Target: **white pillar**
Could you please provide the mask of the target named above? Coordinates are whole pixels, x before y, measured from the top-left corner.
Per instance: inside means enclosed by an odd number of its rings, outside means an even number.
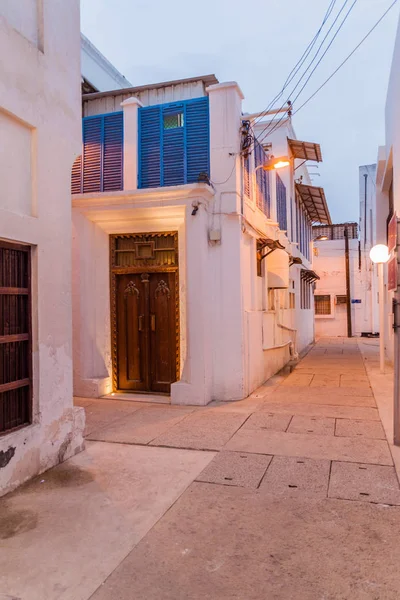
[[[137,189],[138,175],[138,109],[144,105],[135,97],[131,97],[121,103],[123,109],[124,135],[124,168],[123,172],[124,178],[124,190],[133,190]]]
[[[192,215],[193,208],[190,204],[186,209],[185,222],[185,268],[180,271],[181,286],[186,290],[186,356],[183,366],[181,380],[171,385],[171,400],[172,404],[205,405],[213,399],[211,394],[212,374],[211,364],[212,354],[210,332],[211,327],[209,309],[211,298],[208,267],[208,224],[206,211],[201,204],[196,214]]]

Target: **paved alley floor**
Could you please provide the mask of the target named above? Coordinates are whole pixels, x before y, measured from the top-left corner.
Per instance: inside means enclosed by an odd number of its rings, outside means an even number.
[[[398,600],[400,593],[400,492],[396,472],[370,381],[377,349],[370,345],[362,355],[356,339],[322,339],[288,376],[275,377],[242,402],[213,404],[203,408],[183,407],[114,400],[77,400],[87,411],[87,450],[0,500],[0,600],[112,600],[241,599],[352,600],[377,599]]]

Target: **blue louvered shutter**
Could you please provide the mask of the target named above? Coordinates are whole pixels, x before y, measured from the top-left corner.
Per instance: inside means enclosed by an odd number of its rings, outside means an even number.
[[[245,195],[249,198],[251,198],[250,185],[250,157],[248,154],[247,156],[244,160],[244,191]]]
[[[94,192],[100,192],[102,180],[102,116],[83,119],[83,193]]]
[[[103,131],[103,182],[102,191],[123,190],[123,112],[118,112],[104,116]]]
[[[199,179],[200,173],[206,173],[209,177],[210,173],[210,144],[209,121],[209,101],[208,97],[197,98],[186,102],[185,111],[186,147],[186,183],[196,183]]]
[[[139,188],[144,188],[159,187],[161,183],[161,128],[162,124],[161,119],[161,109],[158,105],[154,107],[144,107],[139,109],[139,179],[138,184]]]
[[[276,172],[276,185],[277,207],[277,215],[279,226],[281,230],[286,231],[287,229],[287,213],[286,192],[286,188],[278,174]]]
[[[78,194],[82,192],[82,183],[81,179],[82,175],[82,154],[75,159],[73,165],[71,175],[71,194]]]
[[[169,105],[162,110],[163,126],[162,155],[163,159],[162,164],[161,185],[167,186],[176,185],[180,185],[185,183],[185,150],[184,119],[179,121],[180,125],[167,128],[164,126],[164,122],[167,122],[170,116],[173,121],[178,114],[183,116],[184,112],[183,104],[178,104],[174,105]]]

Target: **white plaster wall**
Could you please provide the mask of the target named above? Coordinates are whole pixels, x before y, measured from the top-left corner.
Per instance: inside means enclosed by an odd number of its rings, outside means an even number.
[[[329,240],[315,242],[316,252],[314,259],[314,269],[321,278],[316,283],[315,295],[331,294],[332,302],[331,306],[332,314],[326,317],[315,315],[316,337],[337,336],[347,336],[347,312],[346,305],[336,305],[336,295],[346,295],[345,240]],[[371,319],[371,295],[368,289],[368,281],[364,280],[365,272],[360,268],[359,241],[352,238],[349,242],[350,274],[350,292],[351,300],[361,300],[361,303],[351,303],[352,336],[359,336],[363,333],[370,333]],[[367,254],[362,250],[361,258],[362,263],[367,260]]]
[[[29,39],[28,31],[32,31],[32,11],[24,12],[25,2],[0,4],[0,54],[8,60],[0,62],[0,96],[1,126],[13,151],[7,161],[0,160],[0,181],[15,182],[16,191],[2,186],[0,194],[0,238],[32,245],[33,278],[32,285],[33,315],[33,424],[0,437],[0,453],[14,447],[15,454],[8,464],[0,470],[0,494],[8,491],[27,479],[82,449],[83,409],[73,409],[72,394],[71,252],[71,221],[70,176],[72,163],[80,150],[80,63],[79,1],[71,0],[67,4],[61,0],[43,0],[43,51]],[[24,38],[15,28],[18,23]],[[22,174],[25,165],[28,173]],[[10,204],[9,193],[14,200]]]
[[[129,87],[132,85],[99,51],[82,33],[81,35],[81,72],[83,77],[94,87],[100,92],[114,90]]]

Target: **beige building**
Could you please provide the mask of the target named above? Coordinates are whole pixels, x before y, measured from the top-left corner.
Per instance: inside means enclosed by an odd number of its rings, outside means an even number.
[[[26,0],[22,3],[11,0],[4,0],[0,5],[0,55],[8,58],[0,63],[0,178],[2,182],[0,196],[0,494],[12,489],[25,480],[67,458],[82,449],[83,409],[73,408],[72,395],[71,244],[71,219],[70,176],[72,163],[80,150],[81,126],[79,1]]]

